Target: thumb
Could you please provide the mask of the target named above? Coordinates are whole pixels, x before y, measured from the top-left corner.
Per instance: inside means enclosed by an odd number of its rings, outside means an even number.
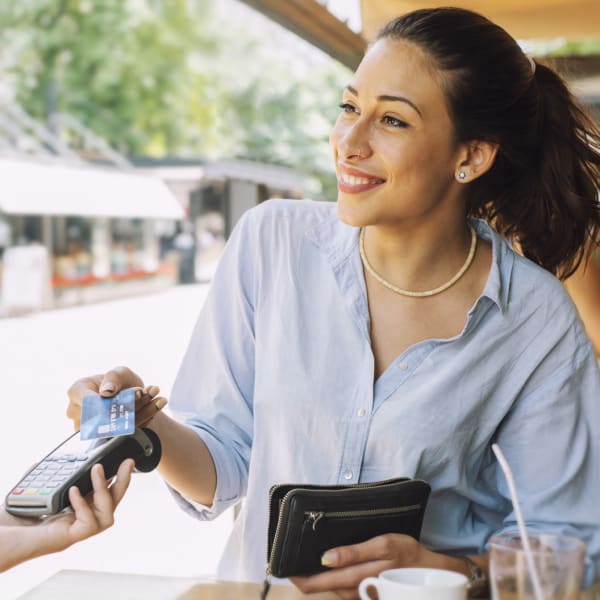
[[[118,366],[104,374],[99,386],[99,391],[102,396],[107,397],[114,395],[123,389],[134,387],[143,387],[144,385],[142,379],[135,373],[127,367],[123,366]]]

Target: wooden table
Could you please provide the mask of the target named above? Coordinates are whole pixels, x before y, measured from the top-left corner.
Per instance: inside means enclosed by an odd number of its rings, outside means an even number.
[[[247,583],[221,582],[198,578],[182,578],[158,576],[109,573],[95,571],[65,570],[59,572],[19,598],[18,600],[215,600],[259,600],[262,586],[258,584]],[[335,594],[325,593],[304,595],[292,586],[273,585],[268,595],[268,600],[340,600]],[[600,582],[582,594],[581,600],[600,600]]]
[[[109,573],[92,571],[66,570],[59,572],[19,598],[18,600],[106,600],[112,598],[116,600],[260,600],[261,584],[209,581],[205,579],[183,578],[143,575]],[[268,600],[336,600],[337,596],[328,593],[304,595],[292,586],[273,585],[268,595]]]

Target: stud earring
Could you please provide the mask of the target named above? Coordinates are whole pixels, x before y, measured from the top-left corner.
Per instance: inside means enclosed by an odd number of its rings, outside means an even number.
[[[465,180],[467,176],[466,172],[462,171],[459,171],[458,175],[458,179],[461,180]]]

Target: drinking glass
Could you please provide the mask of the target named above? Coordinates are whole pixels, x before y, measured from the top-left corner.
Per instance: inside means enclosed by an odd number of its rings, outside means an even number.
[[[585,555],[585,544],[575,537],[553,534],[533,533],[528,536],[533,558],[540,584],[543,600],[579,600],[580,596]],[[490,542],[490,580],[492,600],[537,600],[528,563],[519,533],[504,533],[491,537]]]

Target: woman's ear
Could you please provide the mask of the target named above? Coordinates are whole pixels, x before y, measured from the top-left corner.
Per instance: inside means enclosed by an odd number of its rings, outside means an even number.
[[[495,143],[484,141],[475,140],[466,144],[465,148],[455,170],[455,178],[461,183],[466,183],[474,180],[487,172],[493,166],[499,145]]]

